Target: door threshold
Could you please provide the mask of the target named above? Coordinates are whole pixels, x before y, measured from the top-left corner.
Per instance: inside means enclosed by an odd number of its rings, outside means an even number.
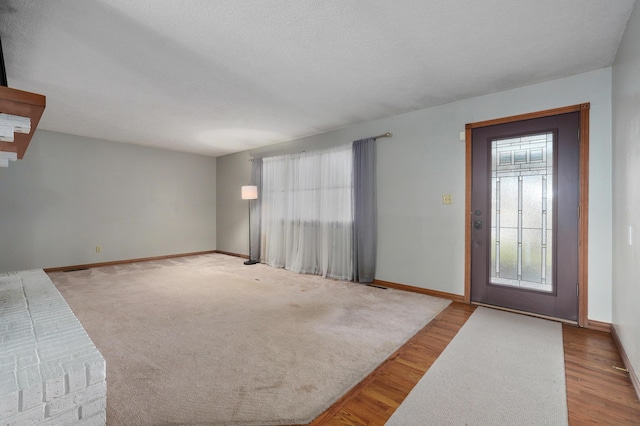
[[[488,308],[500,310],[529,316],[563,323],[571,325],[578,326],[578,322],[576,321],[560,318],[524,311],[493,305],[477,302],[471,301],[471,304]]]

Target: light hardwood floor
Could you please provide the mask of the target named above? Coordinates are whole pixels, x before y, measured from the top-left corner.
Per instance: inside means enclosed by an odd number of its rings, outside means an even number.
[[[460,329],[476,308],[475,306],[454,302],[442,312],[364,380],[310,424],[314,426],[323,425],[383,425]],[[624,366],[610,334],[563,324],[567,397],[570,425],[640,425],[640,405],[627,373],[615,369],[611,366]]]

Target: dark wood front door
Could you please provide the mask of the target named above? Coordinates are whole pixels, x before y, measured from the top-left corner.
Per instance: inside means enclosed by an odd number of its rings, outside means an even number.
[[[578,320],[578,279],[580,176],[579,112],[562,114],[472,129],[471,205],[471,301],[571,320]]]

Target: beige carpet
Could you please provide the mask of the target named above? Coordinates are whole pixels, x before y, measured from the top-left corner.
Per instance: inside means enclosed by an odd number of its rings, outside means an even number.
[[[562,329],[560,323],[497,310],[479,307],[469,319],[392,416],[386,424],[391,426],[454,425],[479,425],[496,426],[531,425],[566,426],[568,422]]]
[[[213,254],[71,272],[51,273],[51,277],[107,361],[107,419],[109,425],[219,424],[257,425],[308,423],[367,375],[446,306],[450,301],[417,294],[296,274],[262,265],[244,266],[241,259],[218,254]]]

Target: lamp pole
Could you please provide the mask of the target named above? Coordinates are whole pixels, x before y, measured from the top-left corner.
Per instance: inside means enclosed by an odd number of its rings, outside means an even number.
[[[250,185],[248,186],[242,186],[242,200],[248,200],[248,217],[249,221],[248,225],[249,233],[249,259],[243,263],[246,265],[251,265],[259,263],[259,261],[252,259],[251,242],[251,200],[254,200],[258,198],[257,190],[257,186]]]

